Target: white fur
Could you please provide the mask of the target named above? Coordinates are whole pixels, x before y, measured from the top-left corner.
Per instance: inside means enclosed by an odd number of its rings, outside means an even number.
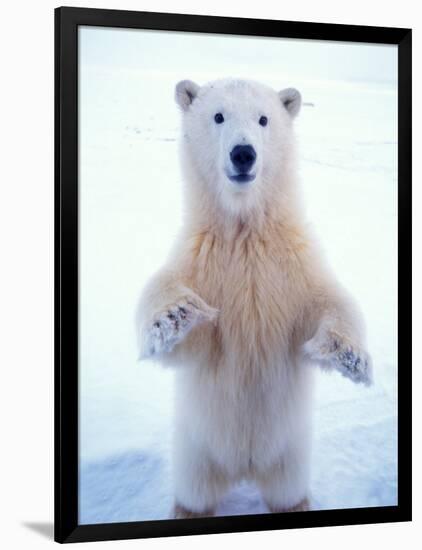
[[[200,87],[190,81],[181,81],[176,88],[176,100],[182,110],[183,132],[181,159],[185,185],[186,217],[183,230],[167,263],[145,289],[138,308],[138,320],[141,356],[156,356],[160,361],[177,367],[174,451],[174,475],[176,503],[188,512],[203,513],[213,510],[229,485],[243,478],[253,479],[259,486],[270,510],[285,510],[296,506],[308,496],[312,392],[312,370],[305,363],[318,363],[324,368],[336,369],[354,381],[368,383],[371,379],[371,362],[365,351],[363,321],[352,300],[332,276],[304,222],[298,188],[293,120],[300,110],[300,93],[290,88],[278,93],[258,83],[239,80],[222,80]],[[257,153],[253,181],[239,185],[229,179],[234,169],[229,152],[238,144],[252,145]],[[213,117],[218,111],[224,115],[224,124],[216,124]],[[258,123],[261,116],[269,118],[265,128]]]

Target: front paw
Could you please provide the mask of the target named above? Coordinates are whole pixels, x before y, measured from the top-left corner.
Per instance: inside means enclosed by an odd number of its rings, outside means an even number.
[[[206,304],[201,299],[194,300],[191,297],[187,298],[183,298],[165,308],[164,310],[154,316],[152,320],[142,331],[140,359],[144,358],[170,352],[178,343],[182,341],[193,328],[205,322],[213,322],[217,319],[218,311]]]
[[[372,362],[369,354],[353,345],[346,345],[339,349],[334,358],[335,368],[344,376],[357,383],[362,383],[368,386],[372,384],[373,378]]]
[[[344,376],[350,379],[356,383],[362,383],[368,386],[372,384],[373,378],[372,362],[369,354],[346,338],[333,331],[328,331],[324,334],[319,334],[304,344],[304,348],[305,356],[318,363],[324,368],[333,368],[337,370]]]

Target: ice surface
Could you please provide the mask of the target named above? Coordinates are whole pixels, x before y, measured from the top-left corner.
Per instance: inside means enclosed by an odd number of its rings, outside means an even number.
[[[179,77],[151,72],[148,78],[131,68],[113,69],[81,63],[80,102],[80,523],[146,520],[168,518],[172,502],[170,451],[173,394],[171,370],[148,361],[138,362],[134,326],[134,305],[147,278],[162,264],[181,222],[182,205],[177,146],[179,115],[173,100],[173,86]],[[368,325],[369,350],[374,359],[375,385],[369,389],[356,385],[336,374],[317,373],[312,482],[313,508],[334,508],[395,505],[397,498],[397,235],[397,168],[396,87],[375,82],[307,81],[284,82],[280,84],[300,87],[306,104],[297,121],[301,174],[308,215],[340,280],[348,287],[361,305]],[[232,489],[219,508],[220,515],[262,513],[267,511],[256,488],[246,483]],[[257,74],[257,78],[279,88],[277,77]]]

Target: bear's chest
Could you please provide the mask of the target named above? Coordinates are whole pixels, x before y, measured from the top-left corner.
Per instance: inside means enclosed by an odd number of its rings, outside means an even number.
[[[217,329],[218,337],[226,353],[233,353],[247,362],[261,362],[266,359],[271,360],[270,354],[280,355],[283,351],[288,352],[297,321],[300,316],[305,297],[305,288],[299,252],[280,239],[274,242],[269,242],[260,238],[240,238],[231,242],[209,237],[203,240],[194,264],[195,286],[197,291],[205,301],[220,311]]]

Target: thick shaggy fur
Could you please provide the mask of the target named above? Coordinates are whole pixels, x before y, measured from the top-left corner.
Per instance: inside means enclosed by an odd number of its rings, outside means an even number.
[[[141,355],[158,359],[177,368],[174,453],[175,517],[188,517],[212,514],[221,497],[231,484],[245,478],[257,482],[271,511],[306,509],[309,486],[312,370],[307,363],[317,363],[325,368],[336,369],[355,381],[369,383],[371,376],[370,358],[366,355],[362,321],[352,301],[331,274],[305,224],[299,198],[292,122],[300,107],[300,93],[290,89],[279,94],[257,83],[225,79],[200,88],[189,80],[178,84],[175,96],[182,110],[184,136],[181,148],[187,206],[185,225],[167,264],[152,279],[143,294],[137,311]],[[229,162],[225,155],[238,140],[253,144],[258,154],[256,181],[239,187],[226,179]],[[213,126],[212,113],[223,110],[228,123],[223,134]],[[261,112],[269,116],[269,128],[260,128],[256,121]]]

